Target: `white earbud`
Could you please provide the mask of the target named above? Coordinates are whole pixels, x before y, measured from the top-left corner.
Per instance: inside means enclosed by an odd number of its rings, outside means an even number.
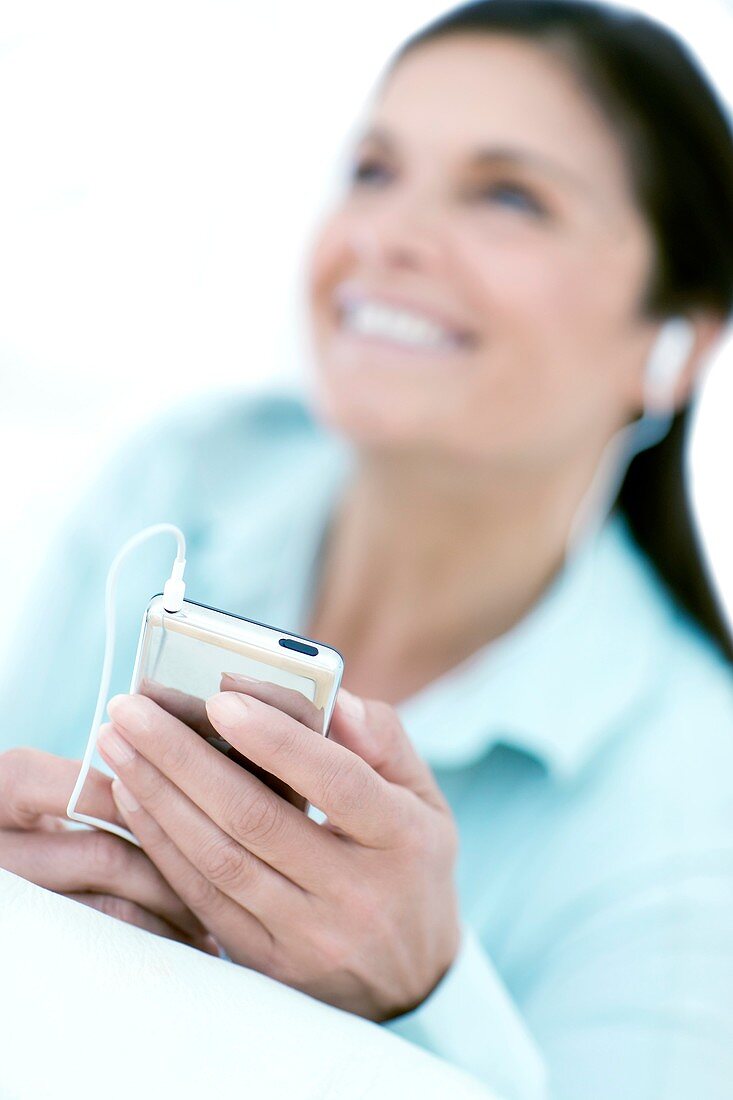
[[[649,355],[644,372],[644,402],[643,415],[617,432],[606,446],[591,484],[574,517],[567,542],[567,554],[571,557],[593,531],[599,529],[607,516],[631,462],[638,453],[661,442],[668,435],[674,419],[676,388],[687,363],[695,338],[693,325],[681,316],[668,318],[662,325]]]
[[[695,335],[693,325],[683,317],[679,316],[668,319],[664,322],[650,353],[644,373],[644,416],[661,417],[673,415],[674,410],[674,398],[678,382],[686,365],[694,342]]]

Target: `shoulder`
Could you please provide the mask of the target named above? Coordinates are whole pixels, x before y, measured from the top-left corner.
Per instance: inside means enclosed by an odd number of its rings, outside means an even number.
[[[54,556],[75,564],[80,573],[107,559],[126,538],[150,524],[167,521],[184,528],[193,546],[230,522],[234,514],[262,513],[263,508],[249,508],[258,501],[279,498],[286,484],[314,469],[314,463],[328,463],[336,448],[344,445],[319,424],[305,397],[296,392],[274,389],[250,394],[209,394],[189,399],[139,425],[103,462],[60,526]],[[141,561],[154,558],[158,552],[154,545],[136,555]]]
[[[272,390],[250,394],[230,393],[199,396],[189,399],[138,427],[113,454],[97,481],[96,491],[100,496],[108,492],[133,500],[154,500],[178,513],[180,504],[187,504],[186,510],[198,515],[233,493],[263,492],[276,481],[338,445],[337,441],[320,425],[305,396],[293,391]]]
[[[566,713],[569,732],[583,747],[573,768],[558,776],[548,803],[551,836],[555,824],[561,850],[576,850],[582,839],[589,852],[603,852],[605,868],[665,854],[671,856],[690,845],[733,844],[733,669],[715,644],[681,607],[648,558],[620,523],[609,532],[593,595],[584,606],[583,646],[574,645],[573,660],[582,674],[578,683],[571,672],[565,709],[558,707],[558,741],[564,736]]]
[[[690,845],[733,844],[733,669],[717,646],[678,604],[649,564],[646,581],[656,624],[649,637],[648,684],[638,697],[623,726],[593,762],[588,776],[591,787],[600,794],[599,804],[624,819],[620,833],[644,850],[679,850]]]
[[[650,900],[668,897],[679,883],[694,884],[694,897],[701,901],[710,876],[729,875],[733,853],[733,671],[712,641],[679,607],[651,571],[647,576],[647,634],[644,641],[643,684],[615,715],[612,729],[576,773],[543,789],[539,808],[528,798],[530,813],[539,811],[544,828],[535,831],[535,867],[538,907],[556,915],[556,906],[577,902],[594,907],[647,892]],[[628,629],[629,637],[636,624],[630,613]],[[635,651],[631,642],[629,660],[633,663]]]
[[[632,658],[642,665],[645,673],[634,702],[635,721],[629,721],[629,745],[646,737],[653,742],[656,730],[666,730],[668,748],[681,748],[686,744],[702,749],[706,743],[710,749],[720,730],[723,745],[733,747],[733,667],[716,643],[682,606],[645,552],[638,546],[626,527],[618,529],[617,537],[623,541],[625,563],[622,581],[612,595],[624,605],[620,617],[619,643],[625,638],[625,660]],[[624,669],[622,663],[615,671],[620,674]],[[706,733],[712,741],[706,742]]]
[[[691,806],[696,804],[703,814],[706,807],[724,806],[733,827],[733,799],[729,794],[733,777],[733,669],[712,639],[669,597],[667,645],[660,647],[657,688],[640,748],[640,760],[649,776],[655,775],[662,794],[667,786],[669,795]]]
[[[304,395],[291,391],[273,389],[249,394],[229,393],[199,396],[186,400],[164,415],[156,417],[140,427],[128,441],[125,450],[131,453],[137,449],[146,454],[154,453],[189,467],[214,464],[249,457],[265,451],[271,453],[316,444],[325,435]]]
[[[646,563],[649,598],[656,606],[656,630],[651,637],[651,666],[653,671],[648,698],[641,703],[646,703],[648,740],[661,750],[656,738],[664,737],[665,756],[680,762],[683,757],[725,754],[733,768],[733,667],[714,641],[680,604],[649,561],[642,555]]]

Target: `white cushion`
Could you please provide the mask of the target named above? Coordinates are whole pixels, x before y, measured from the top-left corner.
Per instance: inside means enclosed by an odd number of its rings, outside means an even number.
[[[487,1100],[487,1090],[465,1074],[375,1024],[322,1003],[259,974],[138,929],[0,870],[0,1099],[94,1097],[104,1100],[173,1096],[178,1100],[201,1100],[205,1097],[299,1100],[343,1100],[349,1098]]]

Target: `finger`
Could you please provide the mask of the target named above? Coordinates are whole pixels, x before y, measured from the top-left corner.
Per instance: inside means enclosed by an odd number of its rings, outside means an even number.
[[[42,887],[59,893],[80,892],[108,893],[126,898],[191,935],[203,934],[204,929],[198,920],[179,898],[146,856],[136,847],[121,839],[97,830],[74,830],[63,833],[17,832],[0,832],[0,866]]]
[[[324,734],[324,710],[317,707],[299,691],[269,682],[264,682],[240,675],[224,673],[221,677],[220,690],[240,691],[251,695],[289,715],[317,733]],[[306,809],[306,799],[282,780],[256,765],[224,741],[209,722],[209,727],[215,738],[209,740],[224,750],[228,757],[245,766],[249,771],[282,797],[302,811]]]
[[[409,788],[430,804],[443,806],[445,801],[431,770],[414,748],[394,708],[388,704],[380,701],[364,700],[343,689],[338,692],[329,734],[332,740],[347,747],[360,756],[388,781]]]
[[[127,808],[128,821],[139,810],[151,818],[172,841],[191,865],[221,892],[265,922],[271,913],[284,918],[292,908],[301,890],[225,832],[199,807],[140,753],[134,753],[121,764],[115,763],[128,797]],[[100,741],[100,750],[104,753],[121,737],[113,727]],[[155,849],[148,847],[146,851],[155,864],[159,865]],[[212,913],[200,913],[200,906],[196,913],[207,923],[211,920]],[[125,809],[117,787],[117,799],[120,810]],[[171,884],[177,890],[178,882]]]
[[[231,898],[195,866],[161,826],[140,804],[129,789],[116,780],[113,788],[119,808],[129,827],[166,879],[190,908],[212,932],[228,953],[240,963],[262,970],[272,950],[272,936],[264,925],[254,914]]]
[[[204,700],[175,689],[144,679],[136,693],[151,699],[163,709],[203,737],[207,742],[268,785],[278,794],[302,810],[305,808],[305,800],[280,780],[258,768],[235,750],[219,735],[210,722],[206,713]]]
[[[223,672],[220,679],[220,690],[233,690],[249,693],[290,715],[317,732],[323,732],[324,711],[300,692],[267,681],[263,681],[237,674]],[[216,733],[208,718],[204,700],[198,697],[145,678],[138,688],[138,693],[150,698],[164,709],[203,736],[210,737]]]
[[[260,765],[280,777],[326,814],[331,822],[363,844],[379,846],[389,843],[404,820],[405,792],[387,782],[359,756],[346,747],[318,736],[290,717],[252,697],[233,692],[224,692],[209,698],[207,708],[210,719],[224,737],[240,751]]]
[[[152,699],[162,708],[203,736],[215,735],[216,731],[212,727],[207,715],[204,700],[198,697],[144,678],[138,688],[138,693]]]
[[[237,674],[222,673],[220,691],[234,691],[248,694],[272,706],[319,733],[323,732],[324,709],[316,707],[314,703],[297,690],[289,689],[273,683],[261,681]]]
[[[80,762],[59,757],[31,748],[16,748],[0,754],[0,828],[29,829],[44,825],[43,815],[65,817],[67,805],[80,771]],[[122,824],[111,794],[111,779],[95,768],[89,771],[78,808],[81,812],[115,823]]]
[[[193,946],[208,953],[215,953],[215,949],[209,941],[210,937],[205,933],[197,937],[187,935],[180,929],[170,924],[155,914],[148,911],[134,902],[108,894],[99,894],[83,892],[71,892],[64,895],[69,898],[105,914],[157,935]]]
[[[325,876],[337,874],[341,854],[334,837],[320,829],[317,823],[270,790],[266,785],[220,753],[213,750],[184,725],[144,697],[135,695],[116,696],[108,705],[119,738],[110,738],[111,727],[101,727],[99,739],[100,752],[110,765],[140,798],[144,806],[160,821],[153,790],[149,791],[147,802],[131,777],[129,753],[136,750],[193,803],[230,838],[302,888],[317,892]],[[325,740],[309,730],[309,736],[318,741]],[[177,831],[169,834],[179,843]],[[280,712],[266,708],[273,716]]]

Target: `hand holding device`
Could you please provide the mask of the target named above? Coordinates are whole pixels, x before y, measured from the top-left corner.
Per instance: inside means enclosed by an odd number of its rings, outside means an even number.
[[[247,672],[295,689],[314,702],[323,715],[318,729],[325,737],[343,669],[343,658],[331,647],[208,606],[184,600],[185,538],[178,526],[164,522],[144,529],[123,543],[109,567],[105,592],[105,640],[104,659],[95,711],[79,773],[66,809],[68,819],[118,835],[136,845],[136,836],[116,823],[78,811],[78,803],[91,767],[111,678],[115,637],[115,594],[119,569],[130,552],[147,539],[166,532],[176,536],[177,554],[162,594],[152,599],[145,610],[130,691],[137,692],[143,687],[149,696],[181,701],[187,695],[186,706],[195,717],[197,698],[200,702],[219,689],[223,662],[241,674]],[[306,800],[285,788],[279,780],[269,777],[284,796],[307,811]],[[228,753],[231,748],[219,738],[209,738],[211,744]],[[248,768],[252,764],[240,755],[236,762]]]
[[[111,722],[100,729],[99,751],[119,778],[112,786],[121,815],[152,861],[232,959],[330,1003],[373,1020],[386,1020],[422,1003],[449,967],[458,948],[459,926],[454,874],[457,839],[451,812],[427,764],[416,754],[392,706],[338,693],[328,740],[308,725],[308,704],[297,691],[272,683],[235,680],[205,703],[208,722],[237,752],[302,795],[327,815],[327,824],[318,824],[224,755],[213,751],[193,729],[143,694],[117,696],[108,703]]]
[[[327,645],[267,625],[183,599],[177,612],[171,613],[165,608],[165,595],[152,599],[144,616],[130,691],[146,695],[198,732],[202,738],[263,780],[289,802],[307,811],[307,800],[275,776],[268,775],[226,742],[212,726],[206,714],[205,699],[227,688],[229,673],[243,675],[255,683],[263,682],[284,687],[286,698],[298,701],[300,716],[308,714],[308,724],[318,733],[326,735],[343,669],[341,654]]]
[[[428,766],[415,753],[392,706],[337,693],[343,661],[330,647],[184,600],[185,543],[179,529],[163,523],[130,539],[115,558],[106,582],[107,639],[97,707],[81,769],[66,810],[70,818],[128,838],[143,849],[181,900],[233,959],[332,1004],[374,1020],[385,1020],[418,1006],[441,979],[456,956],[460,935],[454,873],[458,838],[451,812]],[[144,617],[130,695],[116,696],[106,705],[112,722],[99,727],[109,685],[114,637],[114,592],[117,569],[127,553],[143,539],[164,530],[177,534],[178,554],[162,597],[152,600]],[[98,739],[103,760],[122,778],[111,785],[120,816],[83,813],[77,808]],[[301,811],[311,803],[327,816],[323,825]],[[333,711],[335,740],[325,737]]]

